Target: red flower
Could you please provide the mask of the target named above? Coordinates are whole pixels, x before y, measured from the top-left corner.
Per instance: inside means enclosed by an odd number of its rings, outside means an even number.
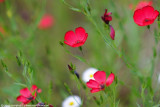
[[[0,0],[0,4],[2,2],[4,2],[4,0]]]
[[[5,29],[4,31],[3,27],[0,26],[0,33],[4,35],[5,33]]]
[[[64,39],[64,43],[72,47],[77,47],[82,46],[85,42],[88,36],[88,34],[86,33],[84,28],[80,27],[79,27],[75,29],[75,33],[72,31],[70,31],[66,32]]]
[[[106,73],[103,71],[97,71],[93,76],[95,80],[90,79],[89,82],[86,83],[86,85],[90,88],[92,88],[91,93],[94,93],[105,89],[105,85],[108,86],[109,86],[113,83],[114,79],[114,77],[115,77],[113,73],[111,73],[107,79],[106,81]]]
[[[103,16],[101,17],[103,21],[107,24],[109,24],[110,21],[112,21],[112,17],[109,15],[113,14],[111,12],[107,13],[107,9],[105,9],[105,12]]]
[[[36,85],[32,85],[31,90],[30,90],[27,88],[21,89],[20,92],[21,95],[17,97],[17,101],[22,102],[22,104],[27,104],[36,98],[37,94],[38,93],[36,92],[41,93],[42,90],[38,88],[37,87]]]
[[[110,36],[112,39],[113,41],[115,37],[115,32],[114,28],[110,25],[109,24],[110,28]]]
[[[154,8],[150,6],[146,6],[141,9],[138,9],[135,11],[133,16],[134,22],[140,26],[146,26],[152,24],[157,17],[158,17],[159,13],[156,9],[155,11]]]
[[[149,1],[140,1],[136,7],[136,11],[138,9],[140,9],[146,6],[152,6],[152,1],[148,2]]]
[[[53,16],[52,16],[49,14],[45,14],[42,18],[39,24],[38,28],[41,29],[45,29],[50,28],[53,24],[54,23]]]

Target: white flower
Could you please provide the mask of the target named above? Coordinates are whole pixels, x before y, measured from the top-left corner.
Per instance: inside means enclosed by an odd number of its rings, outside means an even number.
[[[94,79],[93,75],[95,75],[93,74],[99,70],[94,68],[93,68],[89,68],[85,70],[82,75],[82,79],[84,82],[88,82],[90,79]]]
[[[0,105],[3,107],[12,107],[9,105]]]
[[[160,83],[160,73],[158,76],[158,83]]]
[[[65,99],[62,104],[62,107],[80,107],[81,103],[82,103],[80,97],[78,96],[73,95],[75,96],[70,96]]]

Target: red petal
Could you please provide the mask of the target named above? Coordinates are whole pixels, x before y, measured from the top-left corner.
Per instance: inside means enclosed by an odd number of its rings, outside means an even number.
[[[66,33],[64,39],[65,39],[64,43],[70,46],[72,46],[74,43],[75,45],[75,43],[77,40],[74,32],[73,31],[69,31],[67,32]]]
[[[136,8],[137,9],[135,10],[140,9],[146,6],[151,6],[152,5],[152,1],[149,2],[145,1],[140,1],[137,6]]]
[[[17,101],[22,102],[26,102],[28,99],[25,97],[21,95],[17,97]]]
[[[32,85],[31,90],[32,93],[39,88],[35,85]]]
[[[143,14],[145,17],[146,18],[152,18],[154,12],[154,8],[150,6],[147,6],[142,8],[143,12]]]
[[[105,83],[106,79],[106,73],[103,71],[98,71],[94,74],[94,78],[98,83],[103,84]]]
[[[86,32],[84,39],[81,41],[85,43],[86,39],[87,41],[88,34]]]
[[[111,73],[107,79],[106,82],[106,86],[107,86],[111,85],[114,80],[114,76],[115,77],[113,73]]]
[[[83,45],[85,43],[83,42],[79,43],[76,43],[71,46],[73,47],[78,47]]]
[[[32,95],[28,88],[25,88],[20,90],[20,94],[25,97],[28,97]]]
[[[38,93],[41,93],[42,91],[39,87],[37,90]]]
[[[155,19],[158,17],[159,13],[159,11],[155,10],[153,14],[152,18]]]
[[[96,92],[101,91],[101,90],[97,88],[92,88],[94,89],[90,90],[91,93],[95,93]]]
[[[143,26],[143,22],[145,18],[144,14],[143,13],[142,9],[139,9],[135,11],[133,16],[134,22],[140,26]]]
[[[75,33],[78,41],[79,39],[80,42],[84,40],[85,37],[86,39],[86,33],[84,28],[80,27],[78,27],[77,29],[76,27]]]
[[[42,18],[40,22],[38,27],[41,29],[45,29],[51,27],[53,24],[53,20],[54,22],[52,15],[48,14],[45,14]]]
[[[90,79],[86,84],[89,88],[99,88],[99,84],[94,80]]]
[[[23,104],[27,104],[32,100],[29,100],[25,97],[21,95],[17,97],[17,101],[22,102]]]
[[[0,0],[0,4],[2,2],[4,2],[4,0]]]
[[[115,32],[114,28],[110,25],[110,36],[112,39],[113,41],[115,37]]]

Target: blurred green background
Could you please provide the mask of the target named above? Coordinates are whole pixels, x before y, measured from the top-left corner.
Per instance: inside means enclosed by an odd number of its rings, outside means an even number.
[[[141,104],[142,102],[140,94],[141,86],[138,77],[135,76],[126,65],[113,49],[106,45],[103,39],[96,30],[92,23],[81,13],[73,11],[60,0],[5,0],[5,2],[0,3],[0,27],[4,28],[6,34],[1,34],[0,41],[0,58],[7,66],[10,73],[18,80],[22,83],[26,85],[22,72],[24,68],[23,66],[18,66],[16,57],[19,51],[22,51],[23,55],[30,63],[34,70],[33,83],[43,90],[40,96],[43,101],[56,106],[60,107],[62,102],[69,94],[65,88],[63,83],[67,83],[74,95],[79,95],[84,101],[83,107],[98,107],[92,97],[93,96],[99,96],[98,93],[87,95],[84,90],[80,90],[81,94],[80,96],[75,79],[68,70],[67,65],[72,62],[76,67],[77,72],[81,75],[84,70],[90,67],[94,67],[100,70],[104,70],[108,76],[110,72],[114,72],[120,81],[117,90],[117,99],[120,99],[120,107],[135,107],[137,103]],[[104,24],[100,17],[104,14],[105,9],[108,9],[108,12],[112,12],[112,18],[111,25],[114,27],[116,34],[114,42],[120,50],[123,50],[126,54],[129,60],[134,66],[139,68],[138,72],[142,72],[144,76],[148,73],[151,66],[151,60],[153,55],[152,51],[155,43],[154,38],[155,32],[159,32],[158,29],[157,21],[151,25],[151,29],[149,30],[145,27],[140,27],[133,22],[133,9],[128,8],[132,4],[134,8],[140,0],[90,0],[92,13],[96,21],[102,25]],[[74,54],[84,57],[90,65],[84,63],[66,53],[63,47],[59,43],[59,41],[64,41],[64,36],[67,31],[72,30],[81,26],[84,28],[88,34],[88,38],[86,42],[83,46],[83,51],[84,55],[76,48],[66,47]],[[0,104],[21,104],[15,100],[19,94],[19,90],[24,87],[16,84],[14,80],[7,75],[3,70],[2,64],[0,67]],[[47,29],[42,30],[37,27],[41,18],[45,13],[50,14],[54,17],[54,22],[52,27]],[[160,88],[157,79],[160,68],[160,49],[159,44],[156,45],[157,51],[157,57],[155,63],[155,71],[153,79],[153,85],[157,90]],[[67,2],[75,7],[80,8],[80,0],[68,0]],[[153,4],[156,9],[160,10],[160,0],[153,0]],[[154,100],[159,101],[159,91]],[[49,91],[49,86],[53,86],[51,91]],[[87,93],[90,93],[88,88]]]

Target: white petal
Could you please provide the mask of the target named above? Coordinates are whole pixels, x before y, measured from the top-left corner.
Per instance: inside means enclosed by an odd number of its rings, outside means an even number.
[[[82,75],[82,79],[84,82],[88,82],[90,79],[94,79],[95,78],[89,76],[92,75],[99,70],[94,68],[93,68],[89,68],[85,70]]]
[[[78,96],[73,95],[75,96],[70,96],[65,99],[62,104],[62,107],[80,107],[81,103],[82,103],[80,97]],[[73,101],[73,105],[69,105],[71,101],[72,103]]]
[[[160,73],[158,76],[158,83],[160,83]]]

